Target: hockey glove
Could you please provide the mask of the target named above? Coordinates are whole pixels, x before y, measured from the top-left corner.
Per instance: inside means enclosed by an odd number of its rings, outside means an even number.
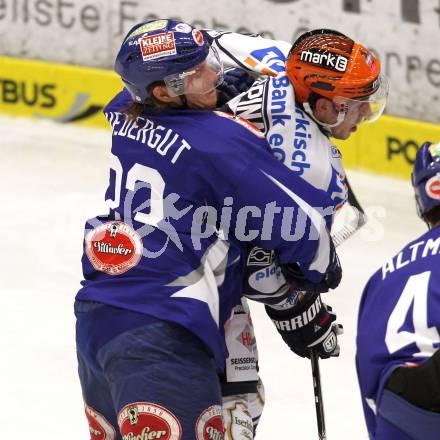
[[[224,77],[222,84],[217,87],[218,92],[217,103],[217,109],[223,106],[229,101],[236,96],[248,90],[255,80],[255,78],[245,71],[237,68],[235,69],[231,69],[225,72]]]
[[[390,375],[385,385],[385,387],[414,405],[425,410],[440,413],[440,350],[437,350],[425,363],[419,366],[402,366],[395,369]]]
[[[310,351],[313,350],[323,359],[333,356],[339,356],[340,349],[338,343],[338,335],[343,333],[343,326],[336,323],[336,315],[332,312],[330,307],[322,303],[321,298],[319,294],[306,294],[294,307],[281,309],[276,309],[266,305],[266,311],[284,340],[291,350],[301,357],[310,357]]]
[[[293,264],[281,265],[282,272],[287,281],[294,290],[300,291],[304,291],[311,294],[315,294],[324,293],[331,289],[335,289],[340,283],[342,276],[342,268],[332,240],[330,240],[330,261],[325,274],[320,283],[314,284],[306,278],[302,272],[298,264],[294,263]]]

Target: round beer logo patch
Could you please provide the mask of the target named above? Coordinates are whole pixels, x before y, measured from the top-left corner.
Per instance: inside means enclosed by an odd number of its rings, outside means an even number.
[[[191,26],[185,23],[179,23],[175,26],[175,30],[184,33],[190,33],[192,30]]]
[[[425,189],[428,196],[434,199],[439,200],[440,200],[440,176],[436,175],[429,179],[426,184]]]
[[[224,430],[221,407],[217,404],[206,409],[199,417],[196,423],[196,440],[224,440]]]
[[[116,440],[116,433],[114,427],[109,423],[105,417],[86,404],[85,407],[85,411],[89,426],[90,438],[93,440]]]
[[[118,423],[123,440],[145,440],[149,439],[172,440],[180,440],[182,433],[181,425],[176,417],[169,411],[163,407],[152,403],[144,402],[136,402],[125,406],[118,415]]]
[[[142,255],[142,242],[140,236],[130,226],[123,222],[118,221],[108,222],[97,227],[88,233],[85,239],[86,245],[86,254],[90,262],[97,270],[105,272],[111,275],[119,275],[127,271],[137,265]]]
[[[194,40],[198,46],[202,46],[204,43],[204,39],[202,34],[199,30],[195,29],[192,31],[192,35]]]

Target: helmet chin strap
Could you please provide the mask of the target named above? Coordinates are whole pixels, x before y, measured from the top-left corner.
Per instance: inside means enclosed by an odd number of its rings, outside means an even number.
[[[347,113],[347,109],[343,106],[339,112],[338,113],[336,122],[332,124],[325,123],[316,118],[308,102],[304,102],[303,105],[304,109],[308,115],[330,135],[332,134],[332,130],[331,129],[341,124],[345,119]]]
[[[185,94],[181,94],[183,95],[179,95],[182,103],[182,107],[180,108],[188,109],[188,102]]]

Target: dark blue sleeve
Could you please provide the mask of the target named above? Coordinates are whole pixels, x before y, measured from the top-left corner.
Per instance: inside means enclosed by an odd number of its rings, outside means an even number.
[[[122,112],[133,102],[131,96],[126,88],[122,88],[124,89],[116,95],[114,97],[106,106],[103,111],[104,113],[109,112]]]
[[[235,238],[242,241],[245,234],[250,241],[266,249],[276,250],[279,264],[298,262],[306,277],[313,282],[319,282],[325,273],[330,260],[330,238],[327,225],[333,213],[333,203],[327,193],[314,187],[290,171],[267,151],[262,149],[255,154],[254,158],[243,173],[240,184],[236,190],[234,204],[235,223],[231,229],[235,232]]]

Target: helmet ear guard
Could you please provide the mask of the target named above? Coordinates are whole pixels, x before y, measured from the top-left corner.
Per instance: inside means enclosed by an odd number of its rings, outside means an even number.
[[[417,153],[411,177],[411,180],[414,190],[418,215],[422,218],[433,209],[440,205],[440,143],[425,142]]]

